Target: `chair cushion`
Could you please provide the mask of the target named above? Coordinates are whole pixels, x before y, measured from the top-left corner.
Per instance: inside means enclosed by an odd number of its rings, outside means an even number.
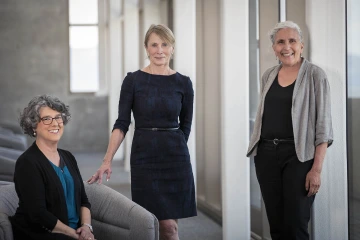
[[[0,185],[0,211],[1,213],[5,213],[6,215],[10,216],[14,215],[18,206],[18,200],[19,202],[15,189],[13,182],[9,184],[4,185]]]
[[[0,240],[13,240],[13,238],[12,227],[7,215],[1,212],[0,213]]]
[[[0,155],[0,167],[1,165],[0,172],[0,180],[3,181],[12,181],[14,173],[15,168],[16,160],[5,157]]]

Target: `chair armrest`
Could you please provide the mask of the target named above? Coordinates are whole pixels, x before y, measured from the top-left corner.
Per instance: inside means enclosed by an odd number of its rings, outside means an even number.
[[[92,224],[94,228],[95,237],[100,240],[105,239],[110,240],[114,239],[155,240],[159,240],[158,231],[158,221],[155,216],[140,206],[118,192],[104,185],[92,184],[90,185],[84,182],[87,195],[91,205]]]
[[[7,215],[4,213],[0,212],[0,240],[13,240],[13,238],[12,227]]]
[[[116,226],[125,229],[129,229],[130,227],[128,220],[128,216],[131,208],[136,204],[118,192],[102,184],[92,184],[90,185],[84,182],[86,192],[89,200],[91,204],[91,212],[92,218],[98,221]]]

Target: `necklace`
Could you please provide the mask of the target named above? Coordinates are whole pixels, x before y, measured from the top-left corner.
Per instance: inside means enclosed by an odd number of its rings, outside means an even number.
[[[170,75],[170,67],[168,67],[167,72],[167,74],[165,73],[166,71],[166,69],[163,74],[159,74],[159,75],[163,75],[168,76]],[[151,74],[153,74],[153,72],[150,66],[150,64],[148,67],[150,71]]]

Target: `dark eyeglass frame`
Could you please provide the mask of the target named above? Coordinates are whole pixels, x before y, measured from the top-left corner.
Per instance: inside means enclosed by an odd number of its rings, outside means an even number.
[[[53,120],[55,119],[58,124],[60,124],[64,122],[64,116],[62,115],[58,115],[54,117],[55,118],[48,116],[47,116],[40,118],[40,119],[44,125],[48,125],[52,124]],[[49,120],[50,122],[48,122]],[[51,121],[50,120],[51,118]]]

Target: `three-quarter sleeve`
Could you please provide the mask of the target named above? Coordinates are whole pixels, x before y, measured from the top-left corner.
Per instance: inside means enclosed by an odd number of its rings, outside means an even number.
[[[192,121],[193,114],[193,110],[194,92],[190,78],[187,78],[187,83],[186,81],[184,95],[182,101],[182,105],[179,118],[180,124],[180,128],[183,132],[185,136],[187,142],[190,134]]]
[[[131,112],[133,104],[134,92],[134,82],[130,72],[128,73],[123,82],[121,88],[119,101],[118,108],[118,117],[114,124],[113,129],[119,129],[126,135],[127,132],[131,121]]]
[[[57,222],[58,218],[53,214],[47,210],[46,202],[45,185],[40,171],[29,158],[19,158],[16,164],[14,176],[14,180],[17,194],[18,194],[20,201],[19,203],[26,214],[26,218],[33,223],[37,223],[46,229],[53,230]]]
[[[315,142],[315,146],[327,142],[329,147],[332,144],[333,140],[332,117],[331,119],[331,106],[330,87],[325,72],[319,71],[315,76],[316,84],[315,89],[316,107]]]

